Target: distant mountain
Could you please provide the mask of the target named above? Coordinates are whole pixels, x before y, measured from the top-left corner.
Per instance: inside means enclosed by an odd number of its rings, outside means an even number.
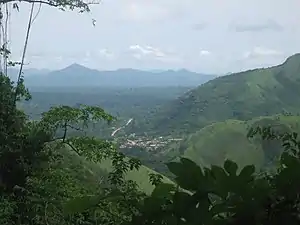
[[[164,134],[177,133],[185,134],[197,131],[207,125],[217,122],[229,119],[248,120],[258,116],[267,116],[286,112],[294,114],[300,113],[300,54],[295,54],[287,59],[283,64],[268,68],[250,70],[245,72],[235,73],[213,79],[188,92],[184,95],[166,105],[151,120],[147,122],[151,126],[151,130]]]
[[[48,73],[52,70],[45,69],[41,69],[27,68],[29,69],[24,68],[22,73],[24,77],[26,77],[34,75],[43,75]],[[19,69],[16,67],[12,67],[14,68],[8,68],[8,76],[14,81],[16,81],[19,73]]]
[[[100,71],[82,66],[78,64],[73,64],[63,69],[54,71],[41,75],[37,73],[25,77],[26,85],[29,87],[74,87],[91,86],[95,87],[99,86],[114,87],[141,87],[152,86],[156,87],[169,86],[189,86],[194,87],[206,82],[211,79],[215,78],[216,76],[196,73],[185,70],[181,70],[175,71],[171,70],[151,72],[152,71],[143,71],[132,69],[120,69],[113,71]]]

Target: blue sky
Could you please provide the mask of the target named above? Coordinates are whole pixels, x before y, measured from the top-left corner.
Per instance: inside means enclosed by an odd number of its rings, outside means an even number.
[[[300,0],[171,0],[103,0],[100,4],[92,7],[92,13],[80,14],[73,12],[63,12],[47,6],[42,6],[41,10],[33,25],[27,55],[27,67],[58,69],[75,62],[93,68],[110,70],[120,68],[155,69],[173,69],[184,68],[194,71],[206,73],[225,73],[278,64],[284,61],[286,57],[300,51]],[[25,36],[25,30],[29,14],[29,4],[20,4],[20,12],[13,11],[11,19],[11,48],[14,59],[19,59],[22,46]],[[96,19],[96,26],[92,26],[92,19]]]

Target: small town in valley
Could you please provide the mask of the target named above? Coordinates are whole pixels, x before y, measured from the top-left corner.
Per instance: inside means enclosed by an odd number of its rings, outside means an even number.
[[[183,140],[179,138],[168,138],[162,137],[154,138],[146,137],[140,136],[142,137],[129,137],[126,139],[124,141],[120,146],[121,149],[127,148],[139,147],[143,148],[148,151],[153,151],[165,146],[171,143],[172,142],[177,142]]]

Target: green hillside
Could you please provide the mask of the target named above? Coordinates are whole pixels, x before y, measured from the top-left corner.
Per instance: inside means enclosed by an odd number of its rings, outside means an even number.
[[[188,92],[184,95],[165,106],[153,119],[151,129],[159,133],[166,134],[179,133],[181,134],[192,133],[207,125],[220,121],[224,121],[228,119],[247,120],[260,116],[268,116],[276,114],[288,112],[294,114],[298,114],[300,110],[298,99],[300,94],[300,54],[296,54],[288,58],[283,64],[269,68],[256,69],[220,77],[210,81]]]
[[[71,170],[77,169],[75,170],[80,172],[75,177],[78,181],[85,182],[89,182],[89,184],[96,187],[99,186],[99,178],[105,185],[105,181],[107,178],[109,172],[112,172],[112,167],[111,160],[103,160],[97,164],[86,160],[82,157],[79,156],[68,147],[60,150],[60,152],[63,153],[64,159],[63,163],[64,169]],[[141,191],[146,192],[144,193],[150,194],[155,187],[150,183],[149,178],[149,174],[152,173],[158,174],[156,172],[147,167],[142,165],[138,170],[133,170],[128,172],[125,176],[125,180],[132,180],[136,182]],[[163,181],[167,183],[172,183],[172,181],[163,175]]]
[[[130,180],[132,180],[136,182],[140,189],[141,190],[146,193],[149,194],[153,191],[154,187],[149,181],[149,174],[153,173],[158,174],[155,171],[147,167],[142,165],[138,170],[129,171],[125,176],[125,179]],[[111,160],[104,160],[97,165],[100,170],[104,170],[108,172],[111,172],[112,170]],[[163,182],[168,183],[173,183],[170,179],[164,176],[163,177]]]
[[[274,116],[272,117],[259,117],[249,121],[233,120],[228,120],[211,124],[201,129],[184,140],[177,148],[173,148],[168,154],[172,155],[177,154],[189,158],[202,166],[217,165],[222,165],[227,158],[237,162],[241,167],[249,164],[254,164],[259,167],[265,166],[274,161],[281,152],[282,148],[280,143],[277,141],[265,141],[258,138],[247,139],[247,133],[250,127],[264,126],[270,126],[279,132],[290,131],[300,131],[300,117],[294,116]]]

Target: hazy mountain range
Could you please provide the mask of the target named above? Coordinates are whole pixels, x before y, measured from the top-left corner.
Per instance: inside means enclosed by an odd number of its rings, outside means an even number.
[[[173,70],[159,71],[144,71],[132,69],[120,69],[112,71],[100,71],[88,68],[78,64],[73,64],[63,69],[52,71],[46,70],[30,69],[24,70],[24,74],[26,85],[29,87],[74,87],[91,86],[95,87],[99,86],[112,87],[141,87],[152,86],[156,87],[167,86],[186,86],[195,87],[217,77],[214,75],[202,74],[189,71],[184,69],[175,71]],[[15,80],[18,74],[17,69],[10,69],[9,72],[10,77]]]

